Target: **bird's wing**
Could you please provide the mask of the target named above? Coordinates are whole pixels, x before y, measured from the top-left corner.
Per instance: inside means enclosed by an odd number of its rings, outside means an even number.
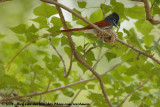
[[[109,22],[108,22],[104,20],[101,21],[93,23],[99,27],[103,27],[101,28],[106,27],[110,27],[110,26]],[[85,27],[86,29],[90,29],[94,28],[90,25],[89,25]]]

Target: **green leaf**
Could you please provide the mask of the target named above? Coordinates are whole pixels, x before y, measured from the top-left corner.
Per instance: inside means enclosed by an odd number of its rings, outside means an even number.
[[[56,87],[60,87],[62,85],[59,83],[54,83],[52,84]]]
[[[64,35],[61,39],[61,46],[68,45],[69,45],[68,40]]]
[[[48,52],[41,50],[37,50],[37,55],[44,55],[48,56],[49,55]]]
[[[104,45],[103,41],[101,40],[97,40],[96,42],[101,49]]]
[[[74,92],[66,90],[64,91],[63,89],[63,92],[62,90],[63,94],[69,97],[73,97],[74,96]]]
[[[88,89],[94,89],[95,85],[89,84],[88,86],[87,84]]]
[[[101,5],[101,6],[103,9],[105,13],[111,12],[110,11],[112,7],[110,5],[102,4]]]
[[[154,47],[150,48],[150,49],[154,51],[160,56],[160,44],[158,42],[154,41],[153,44],[154,42]]]
[[[54,38],[53,36],[52,41],[54,45],[54,46],[58,46],[60,42],[60,38]]]
[[[72,14],[72,17],[73,21],[80,19],[76,16]],[[80,15],[81,15],[81,12],[79,11],[75,8],[72,10],[74,11]]]
[[[99,9],[98,10],[92,13],[89,19],[90,21],[94,23],[98,21],[104,20],[102,11],[103,10]]]
[[[38,17],[34,19],[31,19],[31,20],[36,22],[39,23],[40,28],[48,28],[49,27],[47,23],[47,19],[45,17],[41,16]]]
[[[21,24],[19,25],[14,27],[10,27],[10,28],[14,33],[19,34],[23,34],[27,31],[26,26],[25,24]]]
[[[43,46],[43,47],[49,44],[49,42],[46,38],[45,40],[42,40],[36,41],[36,45],[39,46]]]
[[[158,14],[160,15],[160,7],[157,6],[159,5],[154,5],[152,9],[153,11],[153,15]],[[160,4],[160,0],[159,1]],[[157,1],[158,1],[158,0],[157,0]]]
[[[77,24],[84,26],[87,26],[88,24],[80,19],[78,19],[76,23]],[[87,17],[84,18],[89,19]]]
[[[61,60],[60,58],[55,55],[52,55],[52,63],[56,64],[54,65],[59,65],[59,64]]]
[[[126,16],[124,10],[124,4],[116,1],[117,0],[111,0],[110,2],[112,6],[111,10],[112,8],[112,12],[116,12],[119,16],[121,18],[125,18],[126,20]]]
[[[96,60],[93,52],[91,51],[87,53],[86,58],[87,60],[91,61],[95,61]]]
[[[56,17],[52,17],[51,22],[54,26],[54,29],[56,29],[52,31],[60,30],[61,26],[62,28],[62,23],[60,18]]]
[[[33,40],[39,36],[37,35],[36,35],[30,32],[26,32],[25,35],[27,39],[28,42]]]
[[[67,54],[69,58],[71,55],[71,51],[70,47],[66,46],[68,47],[64,47],[64,50]]]
[[[153,104],[150,98],[146,98],[145,101],[146,104],[148,105],[152,105]]]
[[[105,55],[109,62],[111,59],[118,57],[117,56],[116,54],[111,52],[107,52],[107,54]]]
[[[125,87],[125,90],[128,94],[134,91],[134,85],[132,83],[132,85]]]
[[[60,58],[55,55],[52,55],[52,59],[50,59],[50,58],[46,56],[43,60],[46,64],[47,68],[52,71],[53,70],[57,68],[59,68],[59,64],[61,60]]]
[[[153,0],[158,4],[160,4],[160,0]],[[155,6],[155,5],[154,4],[154,6]]]
[[[80,67],[83,72],[87,71],[88,70],[85,66],[78,62],[77,61],[77,65]]]
[[[22,54],[18,55],[22,58],[20,59],[23,59],[23,63],[28,64],[28,65],[33,64],[37,62],[37,60],[34,56],[33,53],[27,50],[28,51],[26,51]]]
[[[59,62],[60,64],[61,59],[55,55],[52,55],[52,59],[50,64],[48,65],[52,68],[49,70],[52,70],[59,67]]]
[[[135,45],[139,48],[142,49],[141,43],[142,43],[140,39],[138,39],[137,35],[134,29],[132,28],[128,31],[125,29],[122,30],[128,35],[124,38],[126,38],[128,43],[134,45]]]
[[[33,11],[33,13],[37,16],[42,16],[46,18],[50,17],[52,15],[57,14],[57,11],[55,6],[52,6],[46,3],[42,3],[39,7],[36,7]]]
[[[80,2],[78,2],[78,7],[81,8],[85,8],[87,3],[84,1]]]
[[[20,70],[25,74],[26,74],[30,73],[28,68],[26,67],[24,67]]]
[[[103,98],[102,94],[90,92],[88,96],[86,97],[89,99],[93,101],[96,99],[95,103],[94,101],[94,106],[101,107],[108,107],[108,106],[105,100],[104,101],[104,96]]]
[[[134,7],[130,8],[126,8],[125,10],[125,14],[130,17],[136,19],[145,19],[145,10],[143,6],[141,6],[135,5]],[[144,25],[144,27],[145,27],[145,26]]]
[[[129,100],[130,101],[140,100],[140,96],[141,96],[139,93],[135,92],[131,97]]]
[[[28,31],[31,32],[36,33],[39,29],[36,28],[34,24],[31,24],[33,25],[29,27]]]
[[[153,35],[147,35],[143,37],[144,43],[148,46],[149,46],[153,43],[154,37]]]
[[[126,51],[127,53],[128,47],[125,46],[120,43],[116,43],[118,44],[116,46],[112,48],[113,49],[109,51],[111,52],[114,53],[118,56],[117,57],[119,56],[120,58]]]
[[[142,20],[138,20],[135,25],[136,25],[137,30],[142,33],[142,34],[147,35],[150,33],[153,28],[153,26],[150,22],[145,20],[146,19],[140,19]]]
[[[0,34],[0,39],[5,37],[5,35]]]
[[[121,57],[123,61],[132,62],[135,60],[137,55],[135,54],[134,54],[133,50],[129,50],[128,52]]]

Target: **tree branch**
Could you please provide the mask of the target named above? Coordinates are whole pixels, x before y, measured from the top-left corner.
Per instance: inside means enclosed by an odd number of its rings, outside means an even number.
[[[160,24],[160,20],[155,20],[151,15],[150,7],[149,4],[148,0],[131,0],[134,1],[139,1],[144,3],[145,11],[146,15],[146,19],[149,21],[151,22],[149,23],[156,24]]]
[[[160,64],[160,60],[156,59],[154,56],[147,53],[137,48],[132,45],[128,44],[120,39],[118,38],[116,38],[117,41],[127,46],[128,47],[129,47],[134,50],[140,53],[141,54],[142,54],[150,58],[159,64]]]
[[[134,91],[128,94],[117,107],[119,107],[126,101],[129,96],[130,96],[136,91],[145,85],[150,79],[150,78],[147,80],[138,87],[134,89]]]
[[[66,65],[64,60],[61,54],[58,52],[51,39],[51,37],[49,37],[49,40],[52,47],[56,52],[61,60],[62,60],[64,67],[64,74],[63,74],[65,78],[66,70]]]
[[[17,96],[8,98],[1,100],[0,99],[0,103],[7,102],[14,100],[20,99],[25,97],[28,96],[26,97],[31,97],[45,94],[60,90],[65,89],[69,87],[70,87],[80,84],[84,83],[97,79],[96,77],[91,77],[93,78],[90,78],[86,80],[81,80],[77,82],[73,83],[60,87],[49,90],[48,90],[41,92],[37,93],[33,93],[26,95]],[[115,65],[104,73],[100,75],[101,77],[105,75],[111,71],[119,65],[120,65],[124,62],[121,62]]]

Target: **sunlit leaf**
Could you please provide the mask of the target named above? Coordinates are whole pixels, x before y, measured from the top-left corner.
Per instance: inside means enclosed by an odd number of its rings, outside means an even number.
[[[38,16],[42,16],[47,18],[51,16],[52,15],[56,14],[57,12],[56,7],[54,6],[52,6],[46,3],[42,3],[40,6],[34,9],[33,13]]]
[[[39,23],[40,28],[48,28],[49,27],[47,23],[47,19],[45,17],[41,16],[38,17],[34,19],[31,19],[31,20],[36,22]]]
[[[26,25],[22,24],[19,25],[14,27],[10,27],[10,28],[14,33],[19,34],[24,34],[25,33],[27,29],[26,30]]]
[[[134,7],[130,8],[126,8],[125,10],[125,14],[130,17],[136,19],[145,19],[145,12],[144,7],[135,5]]]
[[[138,20],[135,25],[136,25],[138,31],[145,35],[148,35],[151,31],[153,29],[153,25],[148,21],[147,21],[144,19],[140,20]]]
[[[84,1],[80,2],[78,2],[78,6],[81,8],[85,8],[87,3]]]

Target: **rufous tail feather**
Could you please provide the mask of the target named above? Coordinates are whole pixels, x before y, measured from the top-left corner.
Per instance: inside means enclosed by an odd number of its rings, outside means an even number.
[[[70,32],[77,31],[88,30],[88,28],[87,30],[85,26],[84,28],[76,28],[63,30],[57,31],[53,31],[56,32]]]

